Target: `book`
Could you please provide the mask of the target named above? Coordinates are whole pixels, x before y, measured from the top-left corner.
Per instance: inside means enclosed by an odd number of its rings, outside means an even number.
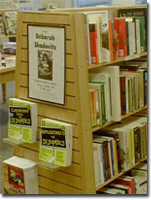
[[[125,18],[114,18],[115,27],[119,27],[118,28],[117,32],[120,34],[118,34],[119,36],[119,57],[126,57],[127,55],[127,40],[126,25]]]
[[[99,57],[99,61],[104,62],[110,62],[113,57],[113,50],[112,45],[113,35],[112,31],[108,31],[112,29],[112,25],[113,17],[113,12],[103,11],[101,11],[97,12],[86,12],[84,13],[86,17],[86,29],[87,43],[87,47],[88,63],[91,65],[90,57],[91,53],[90,43],[89,26],[90,22],[97,23],[99,28],[96,32],[99,40],[98,45],[99,43],[98,50],[99,48],[101,52],[98,52]],[[109,23],[109,19],[111,20]],[[110,48],[111,46],[111,50]]]
[[[126,77],[124,75],[120,75],[120,88],[121,92],[120,90],[121,96],[121,113],[122,115],[126,115],[126,79],[125,81]]]
[[[110,101],[111,101],[111,107],[110,105],[111,111],[111,121],[120,121],[121,119],[121,108],[120,91],[120,80],[119,76],[120,76],[119,66],[108,66],[100,68],[98,73],[89,73],[89,78],[90,82],[96,80],[100,81],[99,80],[102,75],[102,73],[105,74],[107,74],[110,79],[108,79],[110,83],[108,85],[110,86],[106,88],[109,88],[111,100],[108,99],[107,102]]]
[[[98,30],[97,30],[98,28],[97,23],[90,23],[89,25],[89,29],[90,33],[89,31],[90,37],[90,43],[91,59],[91,63],[93,64],[97,64],[99,63],[99,59],[98,46],[98,33],[97,35]]]
[[[60,166],[66,167],[71,165],[72,159],[72,125],[70,124],[64,123],[59,121],[47,119],[42,119],[41,122],[40,141],[40,148],[39,159],[42,161],[51,163],[55,165]]]
[[[7,35],[15,35],[17,31],[17,12],[15,11],[7,11],[9,12],[4,12],[2,16],[3,16],[3,19],[5,28]]]
[[[5,35],[3,21],[2,14],[0,14],[0,36],[4,36]]]
[[[108,185],[108,187],[120,189],[125,191],[125,194],[131,194],[131,188],[128,186],[122,184],[112,183]]]
[[[3,161],[3,174],[4,190],[4,194],[39,194],[38,175],[38,171],[37,164],[34,162],[30,160],[23,158],[15,156]]]
[[[93,146],[93,154],[94,164],[94,168],[95,182],[95,187],[99,187],[100,185],[100,175],[99,172],[100,174],[99,163],[100,165],[99,160],[99,153],[97,147]]]
[[[113,183],[115,183],[128,186],[130,187],[130,194],[135,194],[135,190],[134,179],[131,179],[125,176],[126,177],[123,176],[121,177],[120,177],[114,180]]]
[[[115,188],[103,187],[105,188],[101,188],[101,189],[97,191],[97,194],[126,194],[125,191],[118,188],[119,189]]]
[[[99,73],[99,75],[98,75],[95,73],[90,73],[89,75],[90,83],[98,85],[96,84],[104,84],[105,94],[105,102],[104,106],[105,106],[106,117],[106,121],[109,121],[107,122],[111,121],[112,112],[111,95],[111,84],[110,75],[106,73]]]
[[[29,101],[26,101],[14,98],[10,98],[9,101],[9,111],[8,130],[8,137],[14,139],[19,140],[23,142],[31,143],[35,143],[37,140],[37,104]]]

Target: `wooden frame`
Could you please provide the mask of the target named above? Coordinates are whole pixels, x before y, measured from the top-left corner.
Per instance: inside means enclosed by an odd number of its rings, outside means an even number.
[[[40,131],[40,120],[45,117],[59,120],[73,124],[73,158],[71,167],[64,168],[54,172],[47,168],[39,167],[38,171],[39,175],[39,190],[40,194],[96,194],[96,190],[100,188],[95,188],[93,159],[92,136],[93,128],[92,130],[91,124],[90,105],[88,83],[88,74],[92,67],[87,65],[86,43],[85,28],[85,21],[83,11],[100,10],[104,9],[113,10],[117,15],[118,8],[111,7],[109,8],[101,8],[79,9],[74,10],[72,9],[52,11],[53,12],[33,12],[19,13],[18,22],[18,31],[17,42],[18,46],[17,53],[16,86],[16,97],[25,100],[30,100],[28,97],[28,49],[27,40],[28,34],[27,30],[28,24],[61,25],[66,27],[66,81],[66,106],[62,107],[37,101],[38,105],[38,140],[36,144],[32,145],[25,144],[15,147],[14,152],[15,155],[27,158],[38,162]],[[119,61],[123,63],[123,60]],[[69,78],[71,74],[72,78]],[[97,67],[102,67],[98,65]]]

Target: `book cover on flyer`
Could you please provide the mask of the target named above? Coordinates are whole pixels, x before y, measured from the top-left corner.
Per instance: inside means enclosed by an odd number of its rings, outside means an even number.
[[[65,27],[55,27],[33,26],[29,25],[28,28],[28,34],[29,56],[29,97],[31,98],[53,103],[61,105],[65,104]]]

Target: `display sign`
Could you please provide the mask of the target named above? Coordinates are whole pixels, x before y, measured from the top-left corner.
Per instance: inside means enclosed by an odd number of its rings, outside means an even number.
[[[65,105],[65,27],[50,27],[38,26],[28,25],[28,35],[29,57],[29,98],[40,100],[62,105]]]

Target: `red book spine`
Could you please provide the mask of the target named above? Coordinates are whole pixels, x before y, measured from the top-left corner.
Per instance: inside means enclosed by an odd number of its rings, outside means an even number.
[[[116,59],[120,57],[119,50],[119,27],[118,20],[116,19],[114,19],[114,27],[115,35],[114,33],[115,37],[115,47],[116,55]]]
[[[110,60],[113,61],[114,59],[114,55],[113,42],[113,34],[112,25],[112,21],[113,20],[109,19],[109,41],[110,55]]]
[[[127,56],[127,34],[126,27],[126,23],[124,18],[118,19],[119,21],[119,45],[120,57]]]
[[[90,31],[90,42],[91,54],[91,58],[92,64],[97,64],[99,63],[98,48],[98,43],[97,28],[97,24],[91,24],[89,25]]]
[[[121,96],[121,113],[122,115],[126,115],[126,89],[125,80],[125,76],[121,77],[120,78],[120,85],[121,87],[120,88],[121,92],[120,90],[121,94],[120,92]]]

